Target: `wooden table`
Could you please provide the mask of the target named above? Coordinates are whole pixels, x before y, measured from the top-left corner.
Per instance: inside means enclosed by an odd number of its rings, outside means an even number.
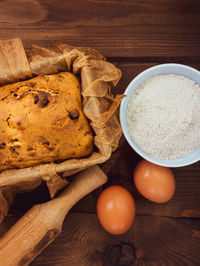
[[[85,0],[69,1],[59,0],[55,1],[8,0],[2,0],[0,4],[0,38],[4,39],[16,37],[21,37],[26,48],[30,48],[31,44],[46,46],[50,45],[53,41],[60,41],[77,46],[89,46],[98,50],[106,56],[110,62],[114,63],[122,70],[123,76],[116,89],[116,93],[122,93],[133,78],[139,73],[149,67],[157,64],[171,62],[187,64],[200,70],[200,0],[123,0]],[[168,204],[158,205],[145,200],[136,190],[132,181],[132,172],[137,162],[141,159],[129,146],[122,137],[119,148],[105,167],[109,168],[109,181],[107,185],[116,184],[122,185],[133,194],[136,204],[136,217],[134,225],[129,232],[120,236],[114,236],[105,232],[99,224],[96,214],[96,200],[100,192],[100,189],[90,194],[74,207],[65,221],[62,234],[30,265],[68,265],[149,265],[200,265],[200,162],[181,168],[173,169],[176,179],[177,190],[174,197]],[[1,235],[21,216],[35,203],[47,201],[49,197],[45,187],[40,187],[37,191],[18,196],[16,201],[0,228]]]

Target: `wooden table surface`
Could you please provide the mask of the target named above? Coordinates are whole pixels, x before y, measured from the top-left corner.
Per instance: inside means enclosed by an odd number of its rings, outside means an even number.
[[[0,5],[0,39],[6,39],[16,37],[22,38],[25,47],[29,49],[32,44],[47,46],[54,41],[60,41],[77,46],[89,46],[98,50],[122,70],[123,76],[116,89],[116,93],[122,93],[133,78],[139,73],[147,68],[157,64],[170,62],[187,64],[200,70],[200,0],[80,0],[74,1],[54,0],[1,0]],[[119,236],[114,236],[104,231],[98,221],[96,214],[96,200],[100,192],[100,188],[82,200],[72,209],[64,223],[63,230],[60,236],[40,255],[30,264],[39,266],[68,265],[158,265],[200,265],[200,161],[190,166],[173,169],[177,186],[175,195],[169,203],[158,205],[145,200],[136,190],[132,181],[132,172],[137,162],[141,159],[129,146],[122,136],[119,149],[113,154],[111,159],[104,167],[109,169],[109,181],[107,185],[116,184],[122,185],[133,194],[136,204],[136,217],[134,225],[126,234]],[[41,187],[35,191],[22,195],[18,195],[15,203],[8,215],[0,227],[0,236],[6,231],[35,203],[47,201],[49,196],[45,187]]]

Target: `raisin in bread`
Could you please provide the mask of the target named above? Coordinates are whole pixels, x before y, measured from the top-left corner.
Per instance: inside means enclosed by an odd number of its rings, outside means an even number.
[[[1,123],[0,132],[0,171],[5,169],[16,168],[22,168],[44,163],[71,158],[77,158],[89,155],[93,149],[93,138],[92,131],[82,109],[80,90],[80,85],[76,76],[71,73],[65,72],[54,75],[41,75],[27,81],[24,81],[0,87],[0,119]]]

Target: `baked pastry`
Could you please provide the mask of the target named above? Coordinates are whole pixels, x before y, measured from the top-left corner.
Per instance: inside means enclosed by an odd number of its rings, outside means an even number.
[[[77,158],[89,155],[93,149],[93,137],[91,129],[82,109],[80,90],[80,85],[77,78],[73,73],[63,72],[55,75],[41,75],[27,81],[24,81],[0,87],[0,119],[1,123],[0,132],[0,171],[12,168],[23,168],[39,164],[44,163],[71,158]]]

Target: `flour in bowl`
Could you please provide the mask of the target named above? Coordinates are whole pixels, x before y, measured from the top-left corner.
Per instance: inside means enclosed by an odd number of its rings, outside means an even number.
[[[172,159],[186,156],[195,150],[200,147],[200,86],[188,78],[174,74],[168,74],[164,75],[158,75],[150,78],[138,87],[131,97],[127,109],[127,123],[130,134],[136,145],[140,147],[144,152],[155,157],[163,159]]]

